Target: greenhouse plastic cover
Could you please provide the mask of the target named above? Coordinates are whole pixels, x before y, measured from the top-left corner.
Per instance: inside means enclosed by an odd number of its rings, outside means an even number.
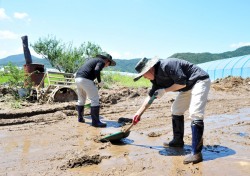
[[[211,80],[213,81],[219,78],[224,78],[228,76],[239,76],[243,78],[245,78],[250,77],[250,55],[243,55],[245,56],[236,57],[225,59],[208,62],[200,64],[196,64],[204,70],[209,74]]]

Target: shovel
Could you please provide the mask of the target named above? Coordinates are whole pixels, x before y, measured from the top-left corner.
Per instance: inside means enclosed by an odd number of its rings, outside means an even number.
[[[90,108],[91,107],[91,103],[87,103],[89,104],[85,104],[84,107],[86,108]]]
[[[130,133],[130,129],[132,128],[134,124],[133,123],[124,131],[123,131],[111,134],[106,136],[99,140],[102,142],[108,142],[108,141],[112,142],[119,141],[124,138],[128,137]],[[156,97],[156,94],[154,94],[150,99],[146,105],[145,106],[141,113],[140,112],[139,117],[144,113],[146,109],[150,106]]]

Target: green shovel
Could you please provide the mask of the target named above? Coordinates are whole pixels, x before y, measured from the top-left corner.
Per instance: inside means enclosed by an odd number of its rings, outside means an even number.
[[[100,139],[101,142],[108,142],[108,141],[112,142],[119,141],[124,138],[128,137],[130,133],[130,129],[132,128],[134,124],[133,123],[124,131],[119,132],[108,135]],[[156,97],[156,94],[154,94],[150,99],[146,105],[145,106],[141,113],[140,112],[139,117],[143,114],[146,109],[150,106]]]

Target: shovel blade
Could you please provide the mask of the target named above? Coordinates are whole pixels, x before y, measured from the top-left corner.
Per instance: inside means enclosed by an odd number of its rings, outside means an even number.
[[[86,108],[90,108],[91,107],[91,103],[87,103],[89,104],[85,104],[84,107]]]
[[[120,132],[114,133],[110,135],[103,137],[105,138],[100,139],[101,142],[108,142],[108,141],[112,142],[119,141],[124,138],[128,137],[130,133],[130,131],[129,131],[125,133],[124,132]]]

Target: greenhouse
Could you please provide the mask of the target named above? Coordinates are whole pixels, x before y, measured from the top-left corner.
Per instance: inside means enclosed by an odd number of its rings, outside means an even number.
[[[204,70],[209,74],[211,80],[213,81],[219,78],[224,78],[228,76],[239,76],[243,78],[245,78],[250,77],[250,55],[246,55],[242,56],[236,57],[231,58],[213,61],[200,64],[197,65],[202,68]]]

